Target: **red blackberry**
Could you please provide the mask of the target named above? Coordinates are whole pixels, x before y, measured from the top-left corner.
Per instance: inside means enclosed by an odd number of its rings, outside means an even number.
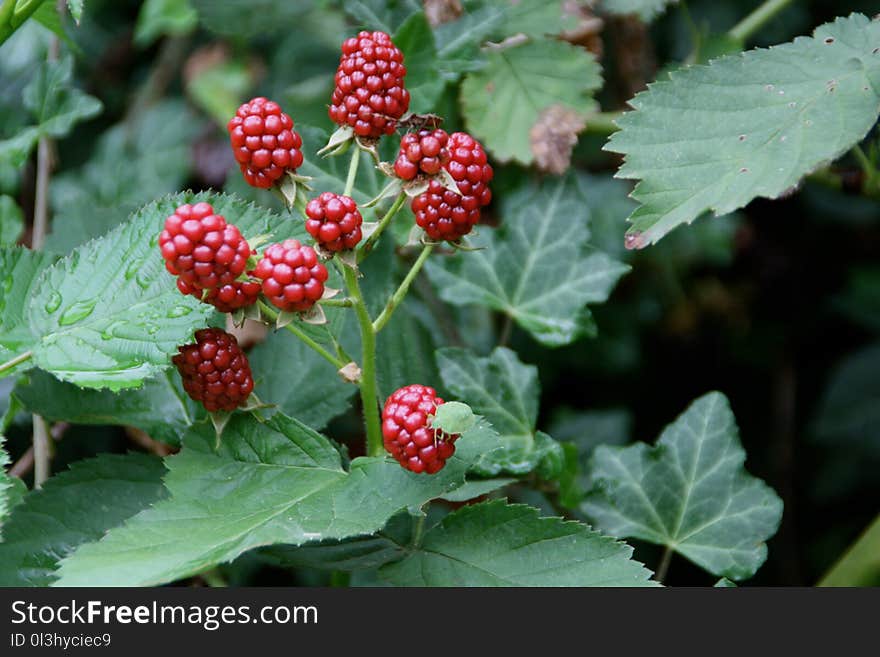
[[[449,139],[448,133],[441,129],[422,130],[417,133],[409,133],[403,136],[398,155],[394,165],[395,175],[404,180],[411,180],[421,173],[429,175],[437,174],[447,163],[451,155],[446,147]]]
[[[493,178],[494,173],[492,167],[488,164],[486,154],[481,144],[470,135],[460,132],[456,132],[449,136],[448,147],[450,158],[445,168],[456,182],[462,195],[466,197],[473,196],[479,203],[480,207],[488,205],[492,197],[488,184]]]
[[[393,43],[387,33],[362,31],[357,36],[345,40],[342,45],[342,53],[335,77],[335,85],[328,114],[334,122],[342,126],[351,126],[357,136],[376,138],[394,131],[396,122],[409,108],[410,96],[404,85],[406,69],[403,63],[403,54]]]
[[[205,291],[191,286],[182,279],[178,277],[177,286],[184,295],[191,295],[206,303],[211,304],[221,312],[231,313],[238,309],[252,305],[257,302],[261,289],[260,281],[246,281],[235,280],[230,283]],[[249,272],[250,276],[254,272]]]
[[[283,242],[268,246],[254,271],[254,275],[262,280],[262,291],[270,302],[281,310],[303,312],[309,310],[324,294],[324,283],[328,277],[328,272],[324,265],[318,261],[318,257],[313,247],[302,245],[298,240],[288,239]]]
[[[306,209],[307,219],[305,225],[306,229],[319,245],[328,251],[335,252],[354,248],[360,241],[362,237],[361,227],[363,219],[354,200],[348,196],[340,195],[330,192],[324,192],[307,204]]]
[[[191,398],[202,403],[208,411],[231,411],[244,404],[253,390],[254,384],[250,367],[246,356],[241,350],[234,336],[216,328],[198,330],[195,334],[196,343],[179,347],[179,353],[171,359],[182,377],[184,389]]]
[[[431,179],[427,191],[412,199],[411,208],[418,224],[432,240],[441,241],[445,240],[454,241],[469,233],[480,218],[480,208],[478,200],[472,196],[462,196],[446,188],[437,179]]]
[[[431,428],[431,419],[437,407],[444,403],[433,388],[417,384],[413,384],[399,389],[387,398],[382,414],[382,430],[385,448],[404,468],[416,473],[434,474],[443,468],[447,459],[451,457],[455,451],[454,442],[459,438],[458,434],[448,434]]]
[[[294,124],[290,116],[282,112],[278,104],[263,97],[257,97],[239,107],[234,117],[228,122],[227,127],[236,160],[248,184],[260,188],[269,188],[288,170],[294,171],[303,163],[302,139],[294,129]]]
[[[191,289],[208,290],[230,284],[245,271],[251,248],[236,226],[227,223],[223,217],[215,214],[211,205],[203,201],[194,205],[186,204],[180,206],[166,219],[164,229],[159,236],[159,244],[168,271],[177,276]]]

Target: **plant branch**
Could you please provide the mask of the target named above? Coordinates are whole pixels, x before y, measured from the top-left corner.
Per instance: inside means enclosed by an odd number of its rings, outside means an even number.
[[[349,166],[349,168],[343,195],[350,196],[354,187],[354,185],[358,169],[360,157],[360,148],[354,147]]]
[[[347,298],[339,299],[334,299],[322,299],[318,301],[319,304],[330,307],[352,307],[353,303],[351,299]]]
[[[49,429],[47,423],[40,415],[33,414],[33,444],[34,466],[34,487],[37,489],[41,488],[43,483],[49,478],[51,453]]]
[[[420,271],[423,265],[434,249],[435,244],[426,244],[423,249],[404,279],[388,301],[386,305],[378,317],[372,324],[372,329],[376,334],[387,324],[396,308],[398,307],[405,297],[412,283]]]
[[[361,377],[359,385],[363,409],[367,440],[367,455],[372,456],[381,455],[383,447],[380,424],[376,379],[376,334],[365,303],[357,278],[355,270],[347,266],[343,266],[343,273],[349,294],[354,302],[354,308],[360,329],[362,349]]]
[[[337,368],[340,369],[346,364],[331,354],[319,344],[297,327],[295,323],[290,323],[284,327],[317,353]],[[276,311],[263,301],[258,301],[259,306],[262,313],[273,321],[278,318],[278,312]]]
[[[33,355],[32,351],[27,351],[15,357],[4,363],[0,364],[0,373],[13,368],[19,364],[26,361],[30,359]]]
[[[728,33],[729,37],[738,41],[744,42],[752,36],[781,11],[787,7],[791,2],[791,0],[765,0],[763,3],[733,27]]]
[[[402,207],[408,197],[405,192],[401,191],[390,208],[382,218],[375,230],[365,241],[359,250],[359,261],[369,253],[380,236]]]
[[[615,122],[623,116],[624,112],[620,111],[613,111],[611,112],[600,112],[587,116],[585,120],[585,124],[584,133],[603,135],[609,135],[619,130]]]

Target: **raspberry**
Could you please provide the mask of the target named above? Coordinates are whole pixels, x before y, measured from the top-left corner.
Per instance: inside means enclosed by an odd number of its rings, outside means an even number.
[[[159,244],[168,272],[179,277],[189,289],[209,290],[231,284],[244,272],[251,249],[237,227],[227,223],[223,217],[215,214],[211,205],[203,201],[194,205],[186,204],[180,206],[166,219],[164,228],[159,237]]]
[[[341,126],[350,125],[357,136],[375,138],[394,132],[397,120],[409,109],[410,96],[404,85],[406,69],[403,63],[403,54],[393,43],[387,33],[362,31],[357,36],[345,40],[342,45],[342,53],[335,77],[335,85],[328,114],[334,122]]]
[[[416,473],[434,474],[443,468],[447,459],[451,457],[455,451],[454,442],[459,438],[458,434],[448,434],[431,428],[431,419],[437,407],[444,403],[443,399],[436,396],[436,392],[433,388],[417,384],[413,384],[399,389],[387,398],[382,414],[382,430],[385,448],[404,468]]]
[[[241,350],[234,336],[218,328],[201,329],[195,333],[196,343],[179,347],[179,353],[172,358],[172,362],[177,368],[182,378],[184,389],[191,398],[202,403],[208,411],[226,410],[231,411],[245,403],[254,386],[251,370],[246,356]]]
[[[294,124],[290,116],[282,112],[278,104],[263,97],[257,97],[239,107],[234,117],[228,122],[227,127],[234,152],[234,156],[248,184],[260,188],[270,188],[287,170],[294,171],[303,163],[302,140],[299,134],[293,129]]]
[[[316,241],[321,246],[328,251],[334,252],[354,248],[360,241],[362,237],[361,225],[363,221],[362,217],[354,200],[348,196],[340,195],[330,192],[324,192],[307,204],[306,209],[307,220],[305,225],[308,232]]]
[[[446,146],[450,157],[443,167],[456,182],[461,195],[446,189],[437,179],[432,179],[427,190],[412,200],[411,207],[417,223],[431,239],[454,241],[469,233],[480,218],[480,208],[488,204],[492,197],[488,184],[492,180],[494,173],[492,167],[488,164],[486,154],[479,142],[465,133],[457,132],[450,135]]]
[[[257,301],[262,287],[258,281],[243,281],[235,280],[230,283],[205,291],[191,286],[179,278],[177,284],[178,289],[184,294],[193,296],[214,306],[221,312],[230,313],[240,308],[252,305]],[[248,272],[250,276],[254,272]]]
[[[282,310],[303,312],[309,310],[324,294],[324,283],[328,277],[327,269],[319,260],[313,247],[302,245],[298,240],[288,239],[283,242],[268,246],[254,271],[255,276],[262,279],[262,291],[271,303]]]
[[[402,138],[399,153],[394,165],[394,170],[397,176],[404,180],[412,180],[419,173],[430,175],[436,174],[449,162],[450,154],[446,147],[449,139],[448,133],[441,129],[434,130],[423,130],[417,133],[408,133]]]

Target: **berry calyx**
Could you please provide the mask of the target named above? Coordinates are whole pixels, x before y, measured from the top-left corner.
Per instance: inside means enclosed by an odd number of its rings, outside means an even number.
[[[236,226],[227,223],[223,216],[215,214],[211,205],[203,201],[194,205],[186,204],[180,206],[166,219],[164,228],[159,237],[159,244],[167,271],[179,278],[191,290],[209,290],[231,284],[245,271],[251,248]]]
[[[294,129],[294,123],[290,116],[282,112],[278,104],[263,97],[256,97],[239,107],[234,117],[228,122],[227,127],[236,160],[246,181],[252,186],[265,189],[270,187],[287,171],[295,171],[303,163],[302,139]]]
[[[179,353],[171,359],[180,373],[185,391],[192,399],[201,403],[209,411],[231,411],[244,404],[253,390],[254,382],[247,357],[240,348],[234,336],[220,329],[210,328],[200,330],[195,333],[196,343],[178,347]]]
[[[413,199],[410,205],[418,224],[431,239],[439,241],[455,241],[469,233],[480,219],[480,208],[488,205],[492,197],[488,183],[492,180],[494,173],[487,160],[486,154],[479,142],[466,133],[458,132],[450,134],[446,145],[449,156],[443,167],[455,181],[460,195],[446,188],[436,179],[431,179],[427,190]]]
[[[324,192],[307,204],[306,209],[307,219],[305,225],[306,229],[319,245],[328,251],[334,252],[353,249],[360,241],[362,237],[361,227],[363,220],[356,203],[351,197],[330,192]]]
[[[459,438],[459,434],[447,434],[431,427],[431,420],[438,406],[444,403],[433,388],[417,384],[413,384],[397,390],[387,399],[382,412],[382,432],[385,449],[406,469],[416,473],[434,474],[443,468],[446,462],[455,452],[454,442]]]
[[[393,132],[397,121],[409,108],[410,96],[404,85],[406,69],[403,63],[403,54],[393,43],[388,34],[380,31],[371,32],[363,31],[356,36],[345,40],[342,45],[342,53],[335,77],[335,85],[328,112],[331,119],[340,126],[350,126],[359,137],[376,138]]]
[[[394,173],[403,180],[412,180],[419,174],[434,175],[440,172],[449,161],[450,153],[447,147],[449,136],[442,128],[433,130],[422,130],[417,133],[409,133],[403,136],[397,158],[394,164]]]
[[[281,243],[272,244],[266,248],[261,259],[254,270],[254,275],[262,281],[262,290],[267,299],[275,306],[284,311],[306,312],[324,295],[324,283],[328,277],[327,269],[318,259],[317,253],[312,247],[301,244],[298,240],[288,239]]]

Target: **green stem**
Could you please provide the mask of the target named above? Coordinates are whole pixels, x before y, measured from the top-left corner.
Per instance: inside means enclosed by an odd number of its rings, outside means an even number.
[[[655,574],[655,580],[662,584],[667,576],[668,571],[674,552],[671,546],[667,546],[664,550],[658,567]]]
[[[584,132],[594,134],[605,135],[609,135],[619,130],[615,122],[623,116],[623,112],[615,111],[617,112],[598,112],[589,116],[585,120],[585,128]]]
[[[372,330],[377,334],[388,323],[394,311],[404,299],[408,291],[410,286],[420,271],[423,265],[434,249],[434,244],[427,244],[424,248],[400,285],[388,301],[385,307],[372,325]]]
[[[392,205],[380,221],[376,229],[361,246],[359,250],[359,261],[367,254],[371,251],[375,243],[385,229],[390,223],[405,203],[407,196],[405,192],[400,192]]]
[[[350,196],[352,192],[358,169],[360,156],[360,148],[354,148],[350,162],[345,188],[343,195]]]
[[[863,150],[858,144],[853,147],[852,151],[863,171],[866,178],[866,182],[870,185],[872,184],[877,175],[877,170],[873,163]]]
[[[373,327],[357,278],[355,270],[347,266],[343,266],[343,272],[349,295],[354,300],[354,307],[360,329],[362,350],[361,378],[359,384],[364,416],[367,438],[367,455],[372,456],[380,456],[383,450],[376,383],[376,333]]]
[[[324,306],[341,307],[352,307],[353,303],[351,299],[346,298],[340,299],[334,299],[323,299],[318,301],[318,303]]]
[[[32,351],[27,351],[18,356],[15,357],[4,363],[0,364],[0,373],[13,368],[19,364],[26,361],[30,359],[33,355]]]
[[[729,37],[738,41],[745,42],[781,11],[787,7],[791,2],[791,0],[766,0],[763,3],[733,27],[728,33]]]
[[[332,355],[319,344],[298,328],[295,323],[286,324],[284,328],[291,332],[308,346],[338,369],[341,369],[346,364]],[[277,319],[279,313],[273,309],[263,301],[259,301],[258,303],[262,313],[274,321]]]
[[[19,27],[40,7],[44,0],[31,0],[22,4],[16,8],[16,0],[6,0],[0,10],[0,45],[7,40],[15,31]]]
[[[424,532],[424,528],[426,520],[427,508],[426,508],[418,515],[413,517],[413,527],[411,545],[413,549],[418,549],[421,545]]]

